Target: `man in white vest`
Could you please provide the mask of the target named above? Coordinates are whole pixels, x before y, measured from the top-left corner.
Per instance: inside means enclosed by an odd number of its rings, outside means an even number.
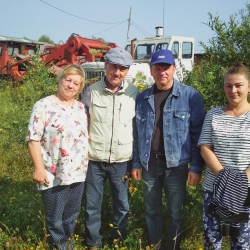
[[[128,175],[131,171],[131,163],[133,147],[133,121],[135,114],[135,100],[139,90],[133,85],[128,83],[124,80],[133,61],[130,53],[121,48],[111,48],[106,55],[105,67],[106,75],[101,80],[91,85],[87,89],[83,97],[83,102],[87,107],[89,114],[89,166],[86,179],[86,230],[87,246],[91,249],[102,248],[101,236],[99,232],[101,227],[101,206],[105,181],[108,179],[110,184],[113,201],[113,226],[111,232],[111,238],[123,241],[126,239],[126,230],[129,210],[128,195]]]

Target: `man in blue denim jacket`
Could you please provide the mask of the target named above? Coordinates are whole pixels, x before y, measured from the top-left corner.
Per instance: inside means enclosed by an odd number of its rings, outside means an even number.
[[[180,242],[183,228],[182,224],[183,216],[183,209],[185,201],[186,191],[186,179],[192,185],[197,185],[200,181],[204,163],[197,145],[205,114],[201,96],[196,90],[189,86],[180,83],[173,77],[176,69],[175,62],[172,52],[168,50],[159,50],[152,55],[150,66],[151,74],[155,80],[155,84],[141,93],[137,98],[136,103],[136,128],[134,132],[134,145],[133,166],[132,175],[135,180],[141,180],[141,165],[143,166],[142,171],[143,179],[145,182],[145,194],[146,212],[145,217],[148,231],[149,243],[157,245],[157,249],[164,249],[175,250],[180,249]],[[163,236],[162,197],[162,188],[164,191],[167,199],[168,211],[170,221],[167,233],[167,240],[165,248],[161,243]],[[190,162],[190,169],[187,168]]]

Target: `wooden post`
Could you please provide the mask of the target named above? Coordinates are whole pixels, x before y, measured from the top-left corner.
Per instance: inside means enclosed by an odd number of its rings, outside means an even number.
[[[130,10],[128,22],[128,26],[127,35],[127,39],[129,39],[129,31],[130,27],[131,17],[132,8],[130,5]]]

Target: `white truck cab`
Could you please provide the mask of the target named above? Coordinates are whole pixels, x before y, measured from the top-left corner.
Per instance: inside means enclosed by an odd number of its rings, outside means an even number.
[[[156,37],[152,37],[148,38],[128,40],[127,41],[125,49],[130,52],[135,62],[130,66],[129,70],[125,79],[129,82],[135,84],[141,81],[136,79],[137,72],[141,72],[145,77],[143,84],[147,85],[151,85],[154,81],[152,77],[150,72],[150,68],[149,64],[152,53],[158,50],[163,49],[167,49],[171,50],[175,58],[176,70],[174,77],[178,80],[182,82],[183,78],[184,71],[191,71],[193,67],[194,63],[194,38],[187,37],[173,36],[162,36],[162,27],[158,26],[156,29]],[[85,72],[85,77],[87,81],[87,84],[90,84],[101,78],[100,77],[105,75],[104,62],[89,62],[81,65]]]
[[[183,77],[183,70],[191,71],[193,67],[194,63],[194,38],[177,36],[162,36],[163,27],[159,26],[156,29],[156,37],[152,37],[140,39],[127,40],[125,49],[131,53],[134,59],[134,63],[145,63],[149,64],[152,53],[158,50],[167,49],[171,50],[175,58],[176,68],[176,76],[175,76],[178,80],[182,81]]]

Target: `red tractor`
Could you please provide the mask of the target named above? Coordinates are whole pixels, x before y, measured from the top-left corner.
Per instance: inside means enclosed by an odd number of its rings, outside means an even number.
[[[41,60],[48,67],[50,67],[50,71],[57,74],[62,68],[69,64],[76,64],[80,65],[87,62],[100,62],[104,61],[104,56],[111,48],[118,47],[118,45],[114,43],[107,43],[102,41],[85,38],[75,34],[72,34],[68,39],[66,43],[64,44],[53,45],[40,42],[33,41],[8,37],[0,37],[0,75],[9,75],[18,81],[22,81],[24,76],[27,72],[25,66],[30,63],[32,56],[34,56],[39,48]]]

